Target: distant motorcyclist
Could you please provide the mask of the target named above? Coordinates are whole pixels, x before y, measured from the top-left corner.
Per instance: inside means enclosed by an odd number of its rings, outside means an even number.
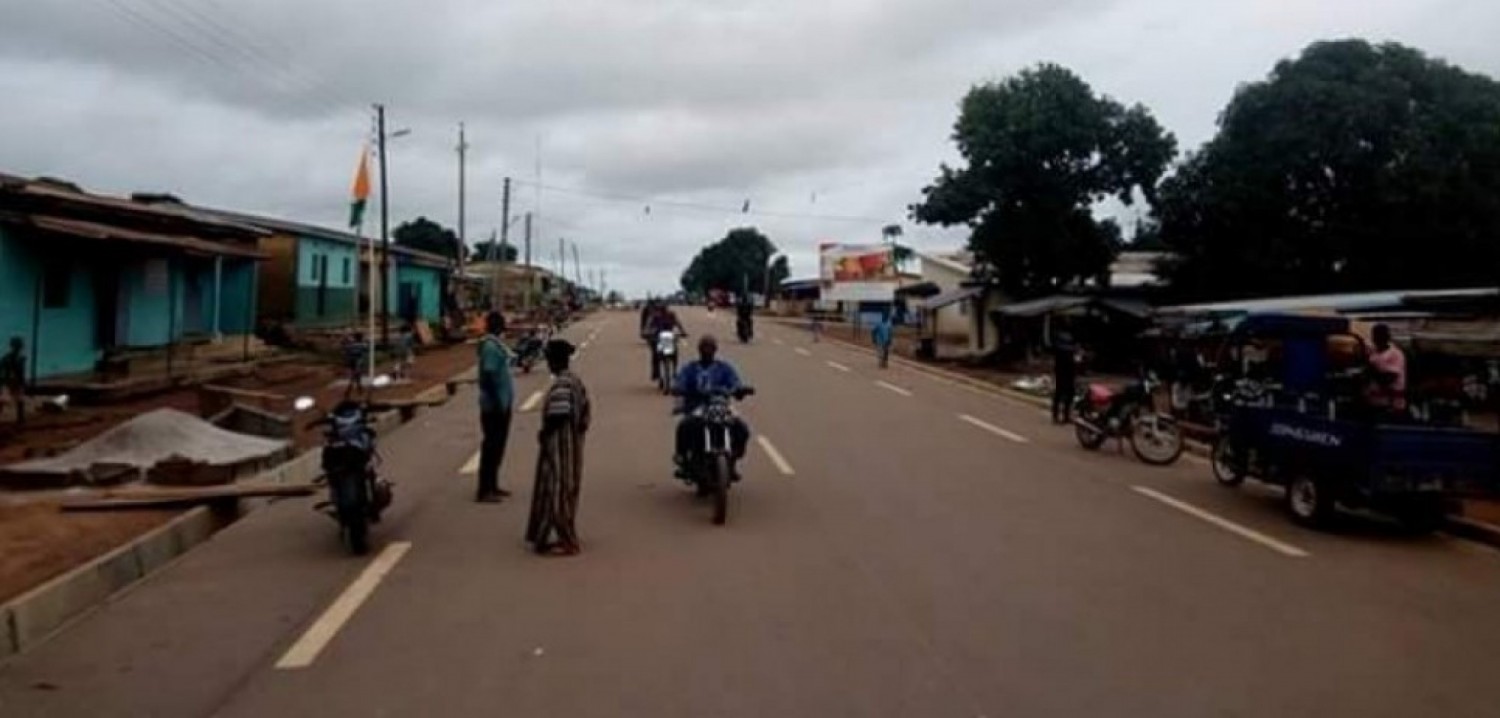
[[[675,332],[680,336],[686,336],[686,332],[676,314],[667,305],[661,305],[650,319],[644,337],[647,342],[651,368],[651,379],[654,383],[659,380],[659,367],[656,338],[663,332]]]
[[[747,296],[740,300],[736,307],[736,321],[737,333],[742,341],[746,341],[753,336],[753,322],[754,306]]]
[[[682,399],[681,411],[683,416],[677,427],[674,457],[679,477],[685,476],[688,457],[692,451],[694,438],[702,434],[702,422],[699,411],[714,394],[732,394],[742,389],[743,385],[737,372],[731,364],[717,359],[718,342],[712,335],[705,335],[698,343],[699,359],[686,365],[679,371],[674,384],[674,393]],[[735,464],[744,456],[749,439],[749,427],[741,418],[735,417],[730,428],[731,450]]]

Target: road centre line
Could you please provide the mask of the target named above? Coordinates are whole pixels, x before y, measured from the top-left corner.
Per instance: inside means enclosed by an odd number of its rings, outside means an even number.
[[[912,391],[906,389],[884,381],[877,380],[875,384],[887,390],[902,396],[910,397],[914,395]]]
[[[779,346],[784,346],[785,344],[784,340],[778,338],[774,338],[773,343]]]
[[[275,668],[282,670],[305,668],[313,663],[321,652],[369,597],[411,547],[411,542],[392,542],[385,547],[286,652],[275,664]]]
[[[539,389],[531,394],[521,407],[520,412],[529,412],[535,409],[540,402],[543,396],[543,392]]]
[[[1282,554],[1293,558],[1304,558],[1310,555],[1307,551],[1231,521],[1165,494],[1146,487],[1137,485],[1131,487],[1135,492],[1159,502]]]
[[[793,350],[800,355],[805,356],[811,356],[811,351],[801,347],[797,347]]]
[[[477,474],[481,453],[477,450],[466,462],[461,468],[459,472],[462,475]]]
[[[795,475],[795,471],[780,452],[776,448],[765,436],[759,435],[756,440],[781,474],[789,477]]]
[[[994,425],[972,416],[965,414],[959,414],[957,418],[979,428],[1017,443],[1029,443],[1029,439],[1021,435]]]
[[[826,363],[829,367],[842,372],[849,372],[852,370],[848,366],[832,361],[827,361]]]

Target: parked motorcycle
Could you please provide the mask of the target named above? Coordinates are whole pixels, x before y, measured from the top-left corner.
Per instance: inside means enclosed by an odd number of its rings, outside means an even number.
[[[1078,442],[1086,449],[1097,450],[1110,438],[1120,441],[1122,452],[1124,440],[1128,437],[1133,452],[1144,464],[1167,465],[1177,461],[1184,449],[1183,435],[1178,424],[1171,416],[1155,411],[1152,398],[1160,383],[1155,377],[1148,375],[1139,382],[1119,391],[1097,384],[1091,384],[1080,391],[1075,401],[1073,421]]]
[[[716,525],[722,525],[727,521],[728,495],[731,484],[738,479],[733,469],[734,462],[731,435],[731,430],[735,417],[731,402],[754,395],[755,389],[743,387],[732,394],[716,393],[698,410],[698,417],[702,423],[701,443],[695,442],[687,459],[686,481],[695,487],[699,496],[711,496],[714,504],[712,521]]]
[[[654,351],[657,364],[658,386],[662,394],[669,394],[672,390],[673,382],[677,372],[679,359],[678,342],[680,337],[676,331],[661,331],[656,335]]]
[[[369,551],[368,525],[379,522],[382,513],[393,501],[392,483],[380,478],[377,471],[380,459],[376,446],[376,435],[370,419],[372,413],[383,408],[367,396],[362,400],[344,399],[323,417],[314,421],[311,425],[325,427],[321,461],[324,481],[328,486],[329,498],[313,507],[333,518],[339,523],[343,540],[353,555],[363,555]],[[313,409],[314,401],[309,397],[301,397],[293,404],[299,412]],[[372,387],[379,388],[390,384],[390,377],[383,375],[375,378]]]

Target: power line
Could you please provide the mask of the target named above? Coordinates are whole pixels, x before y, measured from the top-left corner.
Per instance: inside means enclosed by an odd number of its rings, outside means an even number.
[[[890,219],[850,215],[832,215],[767,211],[752,208],[749,201],[739,207],[660,199],[609,192],[604,192],[532,182],[517,179],[515,183],[532,186],[545,191],[587,197],[608,201],[638,204],[643,205],[647,214],[655,207],[666,207],[724,214],[739,214],[775,218],[846,222],[883,225],[892,223]]]
[[[284,90],[269,83],[263,74],[247,69],[242,63],[226,58],[222,51],[227,50],[255,62],[254,55],[235,44],[215,35],[210,24],[193,21],[153,0],[148,0],[156,12],[150,12],[144,7],[133,7],[122,0],[99,0],[106,3],[121,17],[137,27],[160,36],[180,49],[201,59],[236,74],[242,75],[252,83],[282,94]],[[336,114],[347,109],[313,97],[299,98],[292,94],[292,99],[301,107]]]

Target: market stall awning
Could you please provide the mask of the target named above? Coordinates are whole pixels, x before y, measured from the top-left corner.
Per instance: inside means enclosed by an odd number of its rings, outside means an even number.
[[[941,294],[942,290],[940,286],[933,282],[922,282],[917,284],[904,286],[899,288],[895,291],[896,296],[901,297],[926,298]]]
[[[923,304],[924,308],[934,310],[980,296],[984,290],[980,287],[961,287],[937,295],[925,300]]]
[[[1054,295],[1047,297],[1010,304],[999,308],[995,312],[1003,316],[1018,317],[1035,317],[1057,312],[1069,310],[1089,304],[1093,299],[1086,297],[1063,295]]]

